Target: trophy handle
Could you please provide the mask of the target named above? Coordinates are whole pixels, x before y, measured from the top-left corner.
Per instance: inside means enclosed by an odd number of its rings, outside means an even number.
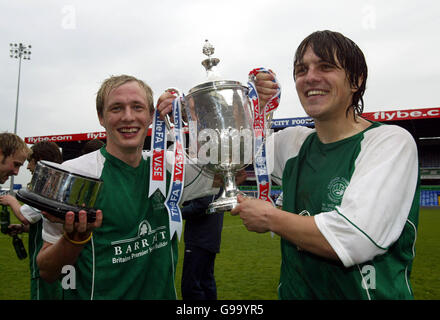
[[[186,103],[185,98],[180,97],[180,91],[177,89],[172,87],[165,90],[166,92],[170,92],[171,94],[176,95],[176,98],[180,98],[181,99],[182,111],[181,109],[182,116],[182,120],[183,126],[187,126],[188,127],[187,117],[185,109]],[[201,172],[201,174],[207,177],[212,177],[213,174],[211,173],[206,172],[203,168],[204,166],[199,164],[191,158],[187,152],[186,147],[185,149],[184,147],[183,152],[186,158],[189,162],[197,167]],[[172,127],[172,123],[171,118],[169,114],[167,114],[164,119],[166,127],[166,128],[170,133],[173,128]]]
[[[170,117],[167,113],[167,115],[165,115],[165,124],[168,131],[171,131],[172,127],[171,129],[171,122]]]
[[[266,114],[266,130],[270,130],[272,126],[273,113],[275,112],[270,112]]]
[[[168,92],[172,94],[177,98],[180,98],[181,100],[182,109],[186,108],[185,107],[185,102],[184,98],[181,98],[179,89],[172,87],[165,89],[165,92]],[[165,117],[165,124],[168,131],[171,131],[171,122],[169,114],[168,113]],[[182,112],[182,122],[184,126],[188,126],[188,122],[186,120],[186,113]]]

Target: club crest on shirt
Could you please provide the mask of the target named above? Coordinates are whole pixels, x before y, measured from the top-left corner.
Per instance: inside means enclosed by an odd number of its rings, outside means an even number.
[[[341,201],[345,191],[349,183],[349,181],[343,177],[335,177],[335,178],[331,180],[328,186],[328,196],[329,200],[330,200],[336,204],[340,204]]]

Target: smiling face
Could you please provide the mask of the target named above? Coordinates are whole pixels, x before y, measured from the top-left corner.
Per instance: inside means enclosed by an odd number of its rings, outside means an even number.
[[[141,154],[148,127],[151,123],[152,117],[148,105],[150,105],[145,92],[136,81],[129,81],[111,90],[105,99],[102,114],[98,115],[101,125],[106,129],[107,135],[107,151],[113,155],[121,159],[128,154],[136,153]]]
[[[6,182],[10,176],[14,175],[16,176],[19,172],[20,167],[26,162],[27,154],[24,150],[18,150],[10,156],[4,158],[4,156],[0,149],[0,185]]]
[[[323,60],[316,55],[310,45],[305,52],[303,58],[295,66],[295,71],[296,87],[298,96],[305,111],[308,115],[318,121],[330,120],[336,117],[345,117],[347,108],[351,105],[353,93],[357,90],[350,85],[345,71],[341,66],[335,57],[336,65]]]

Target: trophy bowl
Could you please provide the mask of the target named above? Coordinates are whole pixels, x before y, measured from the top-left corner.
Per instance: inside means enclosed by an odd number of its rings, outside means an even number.
[[[65,214],[69,211],[75,212],[75,221],[78,221],[78,211],[83,210],[87,211],[88,222],[93,222],[96,218],[96,210],[94,206],[100,190],[103,181],[96,177],[77,172],[72,172],[61,165],[53,162],[41,160],[37,164],[31,180],[27,187],[19,190],[16,195],[17,199],[33,207],[49,213],[64,220]]]
[[[224,190],[220,197],[208,207],[208,213],[229,211],[237,205],[237,196],[240,192],[235,184],[235,173],[252,163],[253,138],[252,123],[252,112],[247,94],[248,88],[237,81],[225,80],[205,82],[191,89],[181,102],[189,123],[190,137],[189,158],[195,160],[198,167],[213,174],[220,174],[224,181]]]
[[[224,212],[233,209],[237,204],[237,194],[245,194],[238,190],[235,180],[235,174],[253,162],[254,155],[260,163],[265,161],[264,157],[265,151],[264,145],[259,141],[258,146],[254,139],[254,116],[257,124],[264,111],[265,117],[264,130],[271,128],[272,112],[267,112],[256,107],[259,99],[255,99],[254,86],[243,86],[240,82],[231,80],[223,80],[216,71],[216,67],[220,59],[211,57],[215,48],[206,40],[202,52],[209,57],[201,62],[206,70],[207,76],[206,81],[190,89],[187,95],[182,95],[178,98],[183,111],[182,118],[188,123],[189,131],[189,143],[187,159],[198,166],[205,173],[222,175],[224,181],[223,192],[217,200],[210,204],[206,213]],[[166,89],[173,94],[179,94],[179,90],[172,88]],[[165,120],[168,129],[172,128],[168,116]],[[254,80],[249,73],[250,81]],[[248,94],[252,95],[252,102]],[[265,144],[265,137],[261,135]],[[254,146],[259,149],[254,151]],[[260,113],[254,115],[255,111]]]

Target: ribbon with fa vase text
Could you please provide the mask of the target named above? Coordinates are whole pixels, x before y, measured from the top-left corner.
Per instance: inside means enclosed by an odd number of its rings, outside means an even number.
[[[174,120],[174,135],[175,139],[174,148],[174,161],[170,186],[167,194],[166,191],[166,158],[167,152],[165,149],[167,140],[166,127],[165,121],[159,120],[159,113],[156,109],[153,123],[151,148],[153,152],[152,158],[150,164],[150,187],[149,196],[159,189],[166,198],[165,203],[169,218],[170,240],[176,232],[180,241],[182,230],[182,217],[179,205],[182,196],[184,183],[184,160],[185,162],[183,139],[183,130],[181,112],[181,101],[182,97],[178,96],[173,101],[172,113]],[[170,92],[174,94],[177,92]]]
[[[179,241],[182,231],[182,217],[179,203],[182,196],[184,184],[184,172],[185,168],[184,164],[185,158],[183,140],[183,131],[181,109],[181,98],[180,96],[173,100],[173,104],[174,132],[175,137],[174,150],[174,161],[171,184],[170,184],[167,198],[165,204],[169,215],[170,235],[171,240],[175,231],[177,233]]]
[[[249,74],[249,80],[248,85],[249,91],[247,96],[251,99],[254,123],[253,121],[254,143],[254,169],[257,180],[258,195],[258,199],[266,201],[274,205],[273,201],[270,196],[271,188],[271,180],[269,174],[267,165],[266,142],[266,130],[266,126],[271,125],[267,121],[269,116],[274,112],[279,105],[280,102],[281,90],[280,86],[273,72],[270,70],[263,68],[255,68]],[[278,87],[277,93],[267,102],[265,106],[261,107],[260,106],[258,93],[255,84],[255,76],[261,72],[273,74],[274,80]]]
[[[166,155],[167,137],[166,126],[165,121],[160,119],[160,114],[157,109],[155,109],[152,127],[151,141],[151,145],[150,149],[152,153],[150,164],[149,197],[153,194],[158,190],[159,190],[165,198],[166,194]]]

